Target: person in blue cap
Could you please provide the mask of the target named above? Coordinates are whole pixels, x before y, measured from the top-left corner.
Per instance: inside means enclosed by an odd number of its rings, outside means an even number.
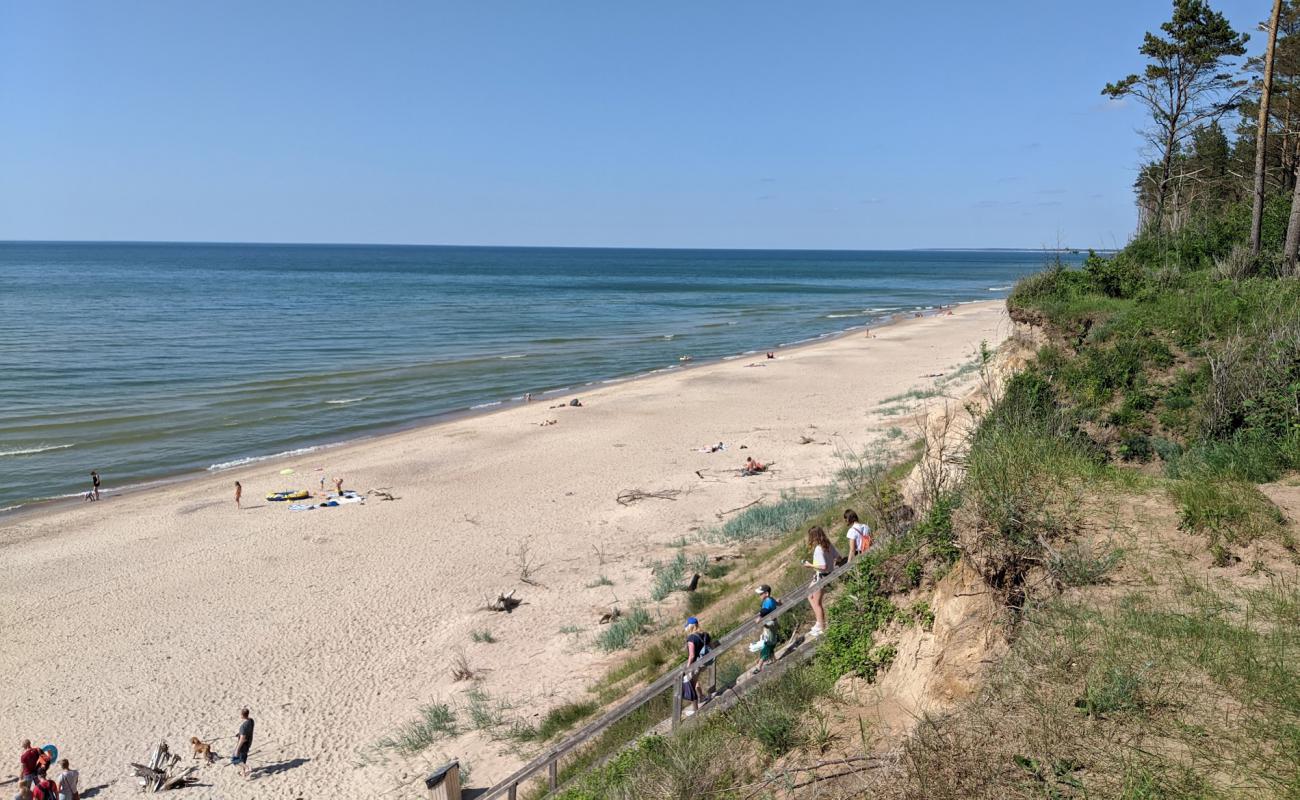
[[[697,712],[699,707],[699,694],[698,685],[699,671],[693,667],[696,661],[709,652],[709,637],[707,633],[703,632],[696,617],[689,617],[686,621],[684,628],[687,635],[686,642],[687,658],[686,669],[683,676],[683,685],[682,689],[683,699],[691,701],[692,705],[692,713]]]

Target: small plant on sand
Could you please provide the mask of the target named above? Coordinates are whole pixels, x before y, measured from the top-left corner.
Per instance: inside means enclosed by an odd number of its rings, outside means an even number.
[[[586,588],[596,588],[604,586],[613,586],[614,582],[603,574],[598,576],[595,580],[587,584],[586,583]]]
[[[655,580],[651,590],[651,598],[657,602],[662,600],[680,588],[687,568],[687,557],[684,551],[679,551],[671,561],[659,563],[654,569]]]
[[[537,585],[534,575],[545,565],[536,563],[528,542],[525,540],[520,542],[515,554],[515,563],[519,580],[524,583],[531,585]]]
[[[471,631],[471,638],[473,642],[490,644],[498,642],[497,640],[491,632],[491,631],[484,629]]]
[[[458,682],[462,681],[473,680],[476,676],[476,671],[472,668],[464,651],[459,649],[454,655],[449,670],[454,680]]]
[[[639,606],[633,606],[629,611],[623,614],[613,621],[597,636],[596,643],[601,650],[609,652],[628,648],[634,638],[653,622],[647,610]]]
[[[419,718],[403,725],[394,735],[381,739],[377,744],[379,749],[393,750],[404,755],[409,755],[421,752],[439,739],[458,736],[459,730],[454,712],[445,704],[430,704],[419,708]]]

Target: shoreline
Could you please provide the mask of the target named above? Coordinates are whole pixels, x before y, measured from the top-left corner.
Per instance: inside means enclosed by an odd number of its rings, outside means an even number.
[[[528,723],[561,703],[582,700],[595,680],[627,654],[598,648],[599,617],[613,606],[646,605],[657,630],[680,626],[684,595],[650,603],[656,562],[719,551],[705,539],[723,511],[827,486],[844,467],[844,456],[876,451],[903,436],[932,388],[957,401],[978,378],[970,366],[982,340],[995,348],[1012,330],[1001,301],[824,338],[765,357],[723,360],[582,390],[583,407],[546,408],[548,402],[515,405],[281,460],[270,460],[113,497],[114,502],[65,504],[4,521],[0,541],[12,577],[0,590],[0,734],[55,743],[95,785],[108,782],[156,743],[233,734],[239,708],[249,706],[258,722],[253,767],[293,763],[246,782],[224,767],[203,767],[194,800],[291,800],[303,796],[415,798],[400,786],[435,762],[456,757],[473,765],[476,785],[489,784],[527,760],[479,730],[469,730],[410,757],[375,748],[433,703],[464,710],[471,687]],[[388,487],[395,498],[296,513],[262,496],[337,475],[353,490]],[[524,603],[510,615],[484,611],[487,599],[513,589]],[[457,681],[450,671],[459,653],[477,670],[476,681]],[[773,468],[748,478],[738,469],[749,453]],[[672,495],[624,505],[617,498],[636,489]],[[134,796],[128,781],[119,780],[101,794],[107,800]],[[242,510],[232,503],[235,479],[245,486]],[[519,561],[532,559],[531,580],[523,580]],[[727,452],[706,452],[721,440]]]
[[[129,484],[103,491],[103,499],[131,497],[221,475],[233,475],[232,480],[238,480],[237,472],[310,456],[316,453],[366,444],[389,437],[465,420],[489,416],[529,405],[521,398],[514,397],[437,413],[404,423],[381,425],[353,437],[331,442],[305,443],[290,450],[261,456],[245,456],[199,469],[190,469]],[[955,301],[910,312],[897,312],[857,325],[785,344],[769,346],[772,352],[790,352],[837,340],[860,331],[877,330],[906,323],[910,320],[938,315],[942,310],[1005,303],[1005,297],[1000,299]],[[582,391],[623,384],[720,364],[765,352],[762,348],[663,367],[645,372],[594,380],[575,385],[541,390],[533,395],[535,399],[549,399]],[[0,509],[0,527],[8,523],[84,504],[84,491],[71,494],[22,501]]]

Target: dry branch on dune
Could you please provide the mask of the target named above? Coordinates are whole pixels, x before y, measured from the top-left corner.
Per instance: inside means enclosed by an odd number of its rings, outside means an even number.
[[[643,499],[652,499],[675,500],[682,494],[681,490],[669,489],[650,491],[639,489],[632,489],[621,491],[615,500],[621,505],[626,506]]]

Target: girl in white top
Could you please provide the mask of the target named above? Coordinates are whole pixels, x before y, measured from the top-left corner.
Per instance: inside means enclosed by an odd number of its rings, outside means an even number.
[[[805,566],[814,570],[813,585],[833,571],[838,554],[820,526],[814,526],[808,530],[807,544],[813,548],[812,560],[803,562]],[[822,601],[825,589],[819,586],[809,595],[809,602],[815,617],[815,623],[808,635],[813,638],[820,636],[824,632],[826,624],[825,612]]]
[[[849,542],[849,559],[851,560],[857,555],[867,552],[872,544],[872,539],[869,526],[860,521],[855,511],[849,509],[844,512],[843,517],[848,526],[846,536]]]

